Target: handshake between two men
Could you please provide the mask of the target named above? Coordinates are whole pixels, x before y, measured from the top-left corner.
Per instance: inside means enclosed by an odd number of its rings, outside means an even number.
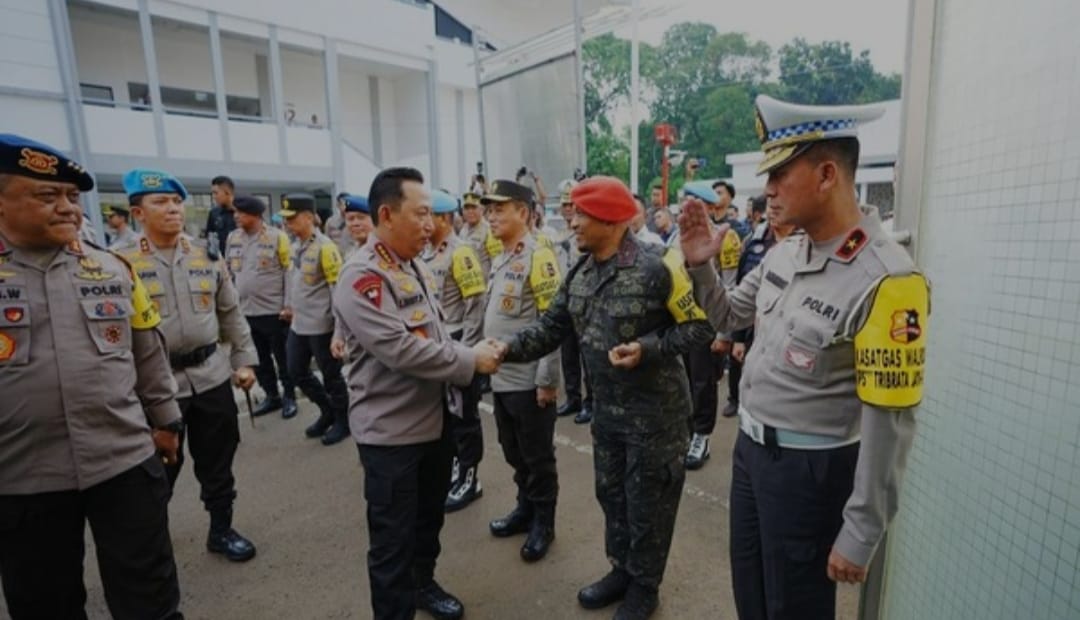
[[[510,347],[506,343],[493,338],[487,338],[473,346],[473,350],[476,355],[476,372],[483,374],[494,374],[498,371]],[[608,358],[614,368],[632,369],[640,363],[642,356],[642,348],[640,342],[635,342],[620,344],[609,350]]]

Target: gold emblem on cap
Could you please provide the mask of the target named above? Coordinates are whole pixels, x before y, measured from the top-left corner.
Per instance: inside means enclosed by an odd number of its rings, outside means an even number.
[[[283,199],[282,202],[282,208],[287,209],[289,208],[289,200],[287,199]]]
[[[755,107],[755,131],[760,143],[761,142],[765,142],[766,136],[766,132],[764,122],[759,108]]]
[[[20,152],[22,157],[18,163],[19,166],[37,174],[58,175],[56,168],[59,160],[56,156],[45,153],[29,148],[23,148]]]
[[[141,184],[148,189],[156,189],[162,187],[162,178],[160,174],[150,173],[141,174]]]

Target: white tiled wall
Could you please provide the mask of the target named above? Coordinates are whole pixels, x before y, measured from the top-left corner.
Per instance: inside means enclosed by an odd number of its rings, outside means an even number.
[[[938,0],[924,193],[918,260],[934,282],[927,392],[904,486],[901,512],[891,532],[884,615],[888,619],[1080,619],[1080,340],[1080,36],[1080,4],[1072,0]]]

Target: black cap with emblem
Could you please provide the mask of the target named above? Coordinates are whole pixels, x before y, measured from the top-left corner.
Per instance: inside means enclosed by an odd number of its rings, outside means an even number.
[[[534,196],[533,191],[529,188],[513,181],[500,179],[493,182],[488,191],[481,199],[482,204],[500,203],[514,201],[519,201],[531,206],[534,200]]]
[[[253,196],[245,195],[234,197],[233,205],[237,211],[248,214],[258,216],[262,215],[266,211],[266,206],[261,199]]]
[[[285,218],[289,218],[293,217],[299,213],[305,211],[314,213],[316,209],[315,197],[310,194],[302,193],[293,193],[285,196],[282,201],[282,207],[280,214]]]
[[[37,180],[72,183],[81,191],[88,191],[94,188],[94,179],[82,166],[52,147],[15,134],[0,134],[0,174],[8,174],[29,177]]]

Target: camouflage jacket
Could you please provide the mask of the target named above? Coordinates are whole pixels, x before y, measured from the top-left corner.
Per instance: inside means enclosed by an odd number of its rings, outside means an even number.
[[[617,255],[600,264],[589,255],[579,260],[560,288],[550,308],[534,322],[520,331],[509,344],[506,360],[512,362],[538,358],[557,348],[565,338],[577,334],[594,401],[594,422],[600,429],[618,432],[650,432],[676,425],[685,425],[690,406],[687,376],[680,357],[696,344],[710,341],[714,334],[702,309],[695,303],[691,283],[678,251],[651,249],[629,233],[623,238]],[[640,364],[629,371],[612,367],[607,352],[619,343],[641,342],[644,352]]]

